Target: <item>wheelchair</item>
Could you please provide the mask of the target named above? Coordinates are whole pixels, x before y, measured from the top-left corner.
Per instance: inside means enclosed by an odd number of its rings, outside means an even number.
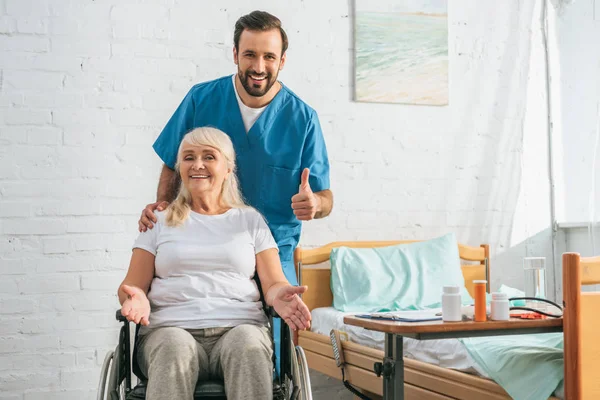
[[[116,315],[117,320],[124,323],[120,330],[118,344],[114,351],[109,351],[106,355],[102,366],[97,395],[97,400],[144,400],[146,395],[146,381],[137,364],[137,360],[132,356],[131,347],[131,338],[136,344],[140,325],[136,326],[134,335],[131,334],[131,323],[117,310]],[[312,400],[312,394],[307,361],[303,349],[299,346],[294,345],[292,332],[282,319],[280,322],[281,333],[280,338],[280,373],[276,374],[276,351],[273,352],[273,400]],[[215,399],[226,399],[225,390],[223,381],[211,380],[213,381],[198,381],[194,394],[194,400]],[[272,333],[274,319],[279,318],[273,308],[269,307],[265,311],[269,319]],[[133,374],[138,378],[138,383],[132,388]]]

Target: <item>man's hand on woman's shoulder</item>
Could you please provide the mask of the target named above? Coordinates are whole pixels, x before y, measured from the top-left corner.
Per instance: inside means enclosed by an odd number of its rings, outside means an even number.
[[[141,214],[140,220],[138,222],[138,228],[139,232],[144,232],[148,229],[152,229],[157,220],[154,211],[161,211],[165,210],[168,206],[170,202],[164,201],[161,201],[149,204],[144,208]]]

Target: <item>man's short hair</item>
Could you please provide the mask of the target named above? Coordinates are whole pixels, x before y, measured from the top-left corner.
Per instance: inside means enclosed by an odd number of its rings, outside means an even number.
[[[268,31],[274,29],[279,29],[282,40],[282,51],[281,56],[285,53],[288,47],[288,40],[287,35],[281,25],[281,21],[276,17],[269,13],[264,11],[254,11],[249,14],[243,16],[238,19],[235,25],[234,36],[234,44],[237,51],[239,51],[239,42],[241,35],[244,30],[257,31]]]

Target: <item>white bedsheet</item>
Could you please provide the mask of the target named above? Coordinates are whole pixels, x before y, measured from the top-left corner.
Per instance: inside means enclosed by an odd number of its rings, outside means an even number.
[[[427,340],[417,340],[409,338],[404,338],[404,357],[439,366],[477,375],[489,379],[488,375],[483,371],[471,357],[462,343],[457,339]],[[329,336],[330,330],[335,329],[346,332],[352,342],[372,348],[384,350],[384,333],[369,330],[354,326],[343,324],[343,318],[347,315],[355,315],[357,312],[342,312],[330,307],[324,307],[311,310],[312,318],[311,331]],[[553,394],[560,399],[564,399],[564,388],[562,383]]]
[[[404,356],[409,358],[446,368],[453,369],[486,377],[485,373],[470,356],[462,343],[456,339],[429,340],[423,341],[408,338],[404,338]],[[342,312],[330,307],[312,309],[312,332],[329,336],[330,330],[335,329],[346,332],[351,341],[371,348],[384,349],[384,333],[369,330],[344,324],[343,320],[344,316],[357,314],[353,312]]]

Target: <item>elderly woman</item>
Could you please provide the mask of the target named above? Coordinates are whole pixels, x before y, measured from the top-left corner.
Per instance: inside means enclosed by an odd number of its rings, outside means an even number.
[[[128,272],[118,291],[123,313],[130,321],[141,324],[138,360],[141,369],[148,379],[147,399],[192,399],[196,381],[214,376],[223,378],[227,395],[231,399],[272,399],[272,347],[267,318],[263,311],[259,290],[253,276],[258,273],[266,303],[273,307],[293,330],[306,329],[310,322],[310,312],[299,296],[307,287],[291,287],[282,272],[276,244],[262,216],[254,209],[243,203],[235,173],[235,154],[229,137],[219,130],[207,127],[194,129],[184,137],[178,152],[177,167],[182,183],[176,200],[163,212],[158,213],[156,227],[140,234],[135,243]]]

